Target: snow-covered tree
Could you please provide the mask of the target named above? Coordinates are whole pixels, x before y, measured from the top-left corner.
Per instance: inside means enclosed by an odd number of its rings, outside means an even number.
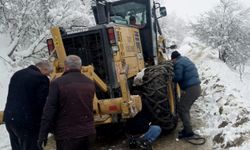
[[[177,17],[176,14],[169,14],[168,16],[159,19],[160,24],[163,33],[166,38],[167,42],[170,44],[175,44],[180,45],[183,41],[185,37],[188,30],[187,29],[186,22],[180,18]]]
[[[220,0],[220,3],[216,7],[202,15],[200,17],[197,21],[192,23],[193,32],[198,38],[200,40],[209,46],[210,46],[219,50],[219,58],[225,62],[241,72],[243,71],[244,65],[250,55],[250,22],[249,24],[250,16],[250,8],[245,8],[236,0]]]
[[[0,0],[0,32],[6,32],[10,34],[11,40],[7,54],[14,60],[18,59],[22,60],[24,58],[40,52],[40,50],[45,49],[45,40],[49,35],[49,31],[50,27],[55,26],[60,26],[68,28],[74,25],[77,26],[88,26],[94,23],[90,20],[91,12],[90,7],[90,2],[86,2],[81,0],[63,0],[65,1],[57,0],[20,0],[16,1],[12,0]]]
[[[183,41],[188,31],[187,24],[184,20],[179,17],[174,13],[168,13],[167,16],[159,19],[160,26],[162,30],[163,34],[166,39],[166,43],[168,46],[172,44],[175,44],[180,45]],[[162,6],[160,7],[166,7],[167,11],[168,9],[167,4],[168,4],[166,0],[156,0],[154,1],[158,3]]]

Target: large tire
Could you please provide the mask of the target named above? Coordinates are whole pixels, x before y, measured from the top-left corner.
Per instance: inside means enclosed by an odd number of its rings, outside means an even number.
[[[145,69],[143,79],[143,83],[140,88],[142,96],[142,100],[144,104],[150,111],[152,115],[152,123],[155,124],[160,125],[162,129],[163,133],[168,133],[176,128],[178,121],[178,119],[176,113],[176,107],[174,107],[175,111],[174,113],[171,113],[170,108],[168,92],[168,87],[167,89],[168,82],[171,82],[172,86],[173,68],[173,64],[169,61],[168,61],[160,65],[152,66],[151,66]],[[174,96],[175,98],[175,91],[173,86]],[[173,105],[176,106],[176,104]]]

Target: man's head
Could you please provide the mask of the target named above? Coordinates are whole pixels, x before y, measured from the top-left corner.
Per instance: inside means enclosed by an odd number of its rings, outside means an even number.
[[[174,60],[180,56],[182,55],[177,51],[173,51],[171,55],[171,60]]]
[[[41,61],[35,64],[36,67],[40,70],[42,74],[48,76],[51,72],[52,74],[53,68],[50,62],[46,61],[42,60],[44,61]]]
[[[81,58],[75,55],[71,55],[67,56],[64,62],[65,67],[65,71],[71,70],[72,69],[76,69],[81,70],[82,63]]]
[[[136,20],[135,16],[130,16],[129,21],[130,21],[130,25],[136,25]]]

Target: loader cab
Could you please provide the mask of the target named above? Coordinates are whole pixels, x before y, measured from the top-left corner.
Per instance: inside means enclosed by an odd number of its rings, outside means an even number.
[[[165,7],[160,7],[160,5],[152,0],[123,0],[111,2],[106,2],[101,0],[97,1],[97,5],[93,7],[94,16],[97,24],[105,24],[112,23],[124,25],[134,27],[139,29],[140,33],[141,41],[143,52],[145,62],[152,61],[157,59],[157,36],[159,28],[157,19],[161,17],[166,16],[166,11]],[[153,64],[156,64],[155,60]]]

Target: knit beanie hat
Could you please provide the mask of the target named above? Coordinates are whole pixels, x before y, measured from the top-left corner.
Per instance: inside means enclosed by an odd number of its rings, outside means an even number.
[[[177,51],[173,51],[171,55],[171,59],[174,59],[182,55]]]

